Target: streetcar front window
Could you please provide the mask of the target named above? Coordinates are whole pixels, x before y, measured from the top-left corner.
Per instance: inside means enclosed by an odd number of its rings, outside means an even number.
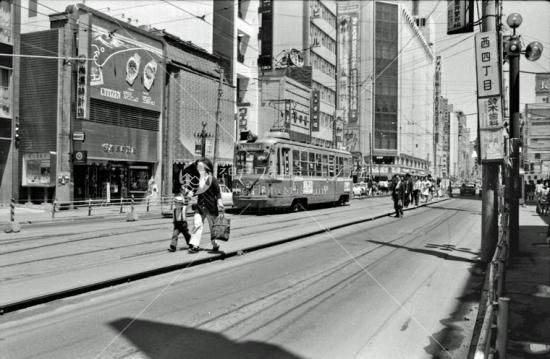
[[[236,153],[236,170],[238,175],[243,174],[263,174],[267,172],[269,165],[269,152],[265,150],[260,150],[258,151],[240,151]]]

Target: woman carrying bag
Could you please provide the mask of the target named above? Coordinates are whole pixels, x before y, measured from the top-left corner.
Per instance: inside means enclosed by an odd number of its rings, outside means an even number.
[[[202,159],[197,162],[197,169],[200,175],[198,186],[196,193],[198,197],[194,215],[194,226],[191,237],[189,248],[189,253],[196,253],[201,249],[199,247],[203,231],[204,221],[207,220],[210,228],[212,248],[212,252],[219,252],[219,246],[214,236],[213,225],[220,212],[225,211],[221,197],[221,193],[218,181],[212,174],[213,168],[212,162],[207,159]]]

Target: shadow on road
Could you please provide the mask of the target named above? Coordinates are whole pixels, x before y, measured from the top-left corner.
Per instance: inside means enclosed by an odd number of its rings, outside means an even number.
[[[460,261],[465,262],[472,263],[474,264],[479,261],[470,259],[452,255],[448,253],[442,252],[435,250],[424,249],[414,248],[404,246],[391,243],[383,242],[372,240],[367,240],[367,241],[375,244],[387,246],[396,248],[400,248],[405,249],[412,252],[426,254],[431,255],[448,260]],[[466,253],[471,253],[470,251]],[[447,250],[449,250],[447,246]]]
[[[134,320],[130,318],[121,318],[108,324],[126,338],[142,353],[149,358],[160,359],[198,358],[203,359],[208,358],[245,359],[262,358],[269,359],[298,359],[299,357],[277,346],[261,342],[247,341],[241,343],[232,340],[221,334],[199,329],[146,320]]]

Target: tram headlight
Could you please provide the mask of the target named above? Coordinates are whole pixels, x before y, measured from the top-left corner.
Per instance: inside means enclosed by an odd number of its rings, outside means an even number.
[[[266,195],[267,193],[266,187],[265,186],[261,186],[260,191],[260,195]]]

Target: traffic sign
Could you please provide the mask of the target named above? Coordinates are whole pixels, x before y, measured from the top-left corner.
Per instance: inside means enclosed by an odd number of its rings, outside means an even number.
[[[73,141],[79,141],[84,142],[85,140],[85,133],[81,131],[75,131],[74,133],[73,131],[72,137]]]

